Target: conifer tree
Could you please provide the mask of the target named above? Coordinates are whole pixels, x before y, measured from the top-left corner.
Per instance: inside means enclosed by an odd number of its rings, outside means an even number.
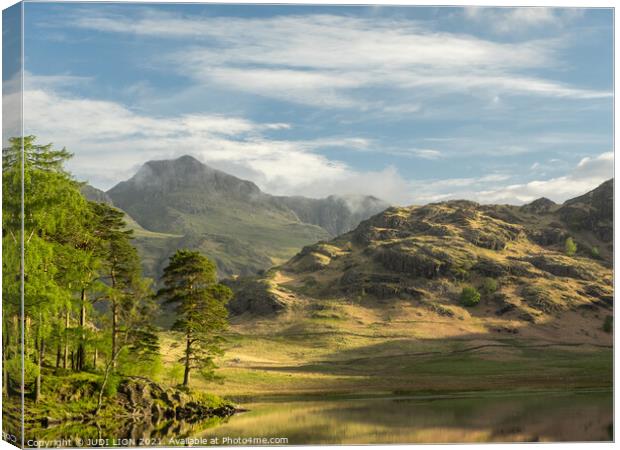
[[[213,357],[221,353],[222,333],[227,327],[227,314],[226,304],[232,296],[231,289],[217,282],[215,265],[206,257],[195,251],[183,250],[178,250],[170,259],[169,264],[164,270],[162,279],[164,287],[158,292],[157,296],[164,299],[166,303],[175,304],[178,318],[172,328],[182,332],[185,337],[185,346],[183,358],[179,361],[184,364],[183,386],[188,386],[190,379],[190,373],[193,368],[209,368],[213,366]]]

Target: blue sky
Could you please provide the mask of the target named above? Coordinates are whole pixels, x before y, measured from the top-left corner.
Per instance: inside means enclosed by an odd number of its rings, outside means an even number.
[[[192,154],[212,166],[255,182],[265,191],[276,194],[300,194],[316,197],[335,194],[372,194],[398,204],[422,203],[457,197],[489,202],[522,203],[543,195],[561,201],[592,188],[613,174],[612,116],[613,100],[612,55],[613,18],[611,9],[368,7],[25,3],[25,131],[76,153],[70,167],[76,176],[104,189],[132,175],[144,161]]]

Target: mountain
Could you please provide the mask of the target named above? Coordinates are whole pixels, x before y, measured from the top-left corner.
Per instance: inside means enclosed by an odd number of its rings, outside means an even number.
[[[263,192],[253,183],[212,168],[188,155],[174,160],[152,161],[146,162],[132,178],[116,185],[106,193],[115,206],[126,212],[144,230],[157,236],[139,233],[136,243],[142,255],[146,255],[146,272],[153,277],[161,272],[169,255],[177,248],[199,249],[216,260],[220,275],[249,275],[287,260],[305,245],[334,236],[333,231],[350,229],[356,222],[375,213],[379,205],[386,205],[374,198],[357,198],[340,202],[335,196],[322,200],[276,197]],[[331,215],[319,212],[327,204]],[[293,206],[298,202],[303,205],[295,210]]]
[[[88,184],[84,184],[81,188],[81,192],[88,200],[100,203],[104,203],[110,205],[113,203],[110,197],[103,191],[92,186]]]
[[[293,211],[301,221],[317,225],[323,228],[333,236],[345,233],[353,229],[363,220],[388,208],[389,204],[373,196],[338,196],[333,195],[322,199],[315,199],[298,196],[288,197],[276,197],[279,201]]]
[[[573,391],[579,389],[609,389],[613,384],[613,245],[607,233],[612,205],[611,181],[589,193],[560,205],[544,198],[523,206],[485,205],[463,200],[385,210],[360,223],[353,231],[306,247],[288,261],[259,276],[226,280],[236,294],[231,304],[231,331],[235,343],[217,363],[226,381],[225,395],[245,395],[249,392],[267,395],[332,393],[339,394],[424,395],[487,391],[512,392]],[[569,256],[564,249],[568,236],[577,243],[577,253]]]
[[[602,323],[600,313],[610,313],[613,300],[612,268],[613,246],[609,232],[612,228],[613,184],[610,180],[591,192],[558,205],[547,199],[540,199],[521,207],[506,205],[482,205],[462,199],[416,207],[390,208],[364,221],[352,231],[333,239],[308,246],[287,262],[258,278],[230,282],[238,295],[230,307],[235,314],[266,314],[286,310],[291,305],[316,305],[327,299],[343,299],[364,305],[387,305],[405,302],[420,312],[456,322],[473,317],[489,328],[493,322],[518,333],[520,329],[559,323],[566,317],[579,314]],[[463,285],[471,285],[483,293],[481,305],[473,308],[463,307],[459,299]],[[578,248],[576,256],[566,255],[564,245],[568,236],[574,239]]]

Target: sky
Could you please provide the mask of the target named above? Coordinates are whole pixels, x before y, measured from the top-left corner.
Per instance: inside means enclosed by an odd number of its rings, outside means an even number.
[[[132,176],[145,161],[191,154],[209,165],[253,182],[266,192],[282,195],[370,194],[402,206],[463,197],[483,203],[520,204],[544,196],[560,202],[594,188],[613,175],[613,13],[611,9],[445,7],[208,5],[39,3],[25,3],[24,34],[25,71],[24,110],[25,132],[76,154],[68,166],[75,176],[105,190]],[[5,86],[16,80],[14,74],[2,73]]]

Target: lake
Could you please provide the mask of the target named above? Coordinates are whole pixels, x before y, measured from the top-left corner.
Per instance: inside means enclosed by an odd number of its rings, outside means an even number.
[[[513,394],[487,393],[456,396],[313,399],[300,400],[292,398],[241,404],[248,411],[237,414],[225,420],[213,419],[200,423],[188,423],[172,420],[152,424],[137,420],[133,422],[122,420],[117,425],[73,422],[31,431],[38,441],[27,445],[46,447],[69,446],[131,446],[242,445],[258,444],[248,439],[264,439],[263,443],[296,445],[311,444],[445,443],[474,442],[592,441],[609,441],[613,439],[613,396],[610,390],[591,390],[570,393],[546,392]]]
[[[576,393],[543,393],[515,395],[469,396],[462,398],[385,398],[263,402],[244,405],[251,411],[233,416],[225,423],[197,434],[203,437],[231,438],[228,442],[245,438],[288,438],[288,445],[309,444],[436,443],[469,442],[577,441],[610,441],[613,437],[613,401],[611,392],[592,391]]]

